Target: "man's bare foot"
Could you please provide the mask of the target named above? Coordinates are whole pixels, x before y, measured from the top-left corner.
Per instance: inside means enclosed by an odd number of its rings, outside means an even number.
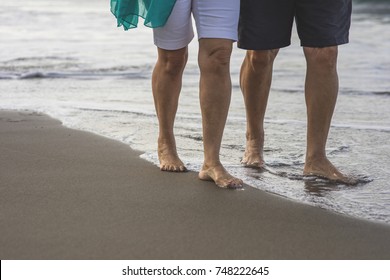
[[[217,186],[223,188],[242,188],[243,186],[243,181],[230,175],[224,167],[220,164],[219,165],[212,167],[207,167],[204,165],[199,173],[199,179],[204,180],[210,181],[214,181]]]
[[[170,145],[159,140],[158,145],[158,156],[160,163],[160,170],[164,171],[175,172],[186,172],[187,170],[183,163],[178,156],[176,149],[175,144]]]
[[[306,161],[304,169],[303,174],[307,176],[317,176],[319,177],[329,179],[327,180],[338,182],[349,185],[354,185],[358,183],[358,182],[355,178],[349,177],[343,174],[326,158],[323,159],[315,161]]]
[[[264,141],[256,140],[248,140],[247,139],[245,152],[241,162],[244,166],[254,168],[263,168],[265,164],[264,159],[263,161],[262,148],[263,144],[261,143]]]

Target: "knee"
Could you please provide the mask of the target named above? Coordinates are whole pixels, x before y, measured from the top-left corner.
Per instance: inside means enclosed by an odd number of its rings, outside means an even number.
[[[249,65],[254,69],[261,69],[266,68],[272,66],[275,59],[279,50],[278,49],[274,49],[272,50],[263,50],[251,51],[247,51],[246,58],[247,62],[249,62]]]
[[[224,45],[226,46],[219,46],[212,48],[210,48],[207,52],[202,55],[199,56],[199,65],[202,71],[210,71],[217,72],[224,71],[229,69],[230,61],[232,50],[232,46],[228,46]]]
[[[164,72],[171,75],[177,75],[181,73],[184,69],[188,58],[188,54],[187,50],[185,50],[180,51],[164,51],[159,53],[158,59],[158,63],[161,67]]]
[[[330,46],[332,47],[316,48],[304,48],[304,51],[306,59],[309,64],[313,64],[321,67],[324,69],[329,69],[331,70],[336,68],[337,64],[338,49],[337,46]]]

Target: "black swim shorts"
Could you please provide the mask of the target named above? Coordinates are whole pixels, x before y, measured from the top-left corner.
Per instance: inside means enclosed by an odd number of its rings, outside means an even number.
[[[295,18],[298,34],[301,41],[301,46],[310,47],[323,47],[339,45],[348,43],[349,31],[351,22],[352,0],[241,0],[239,27],[239,34],[238,47],[243,49],[258,50],[278,49],[287,46],[291,44],[291,35],[294,18]]]

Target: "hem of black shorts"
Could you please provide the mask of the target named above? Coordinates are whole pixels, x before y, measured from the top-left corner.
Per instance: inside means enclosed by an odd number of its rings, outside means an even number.
[[[316,41],[318,42],[312,42],[314,43],[308,42],[301,42],[301,46],[304,47],[320,48],[336,46],[346,44],[350,43],[349,42],[348,38],[347,40],[342,39],[344,40],[336,40],[332,42],[323,42],[323,43]]]
[[[254,44],[254,45],[247,44],[243,44],[238,41],[237,43],[237,47],[241,49],[250,50],[267,50],[278,49],[290,46],[292,42],[288,42],[280,44],[272,44],[259,46]]]

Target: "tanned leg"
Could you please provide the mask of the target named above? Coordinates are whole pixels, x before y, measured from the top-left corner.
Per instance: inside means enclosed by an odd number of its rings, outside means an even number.
[[[279,50],[275,49],[276,50],[252,51],[248,51],[241,67],[240,78],[240,84],[244,99],[246,111],[247,124],[246,141],[246,146],[245,153],[242,159],[241,163],[249,167],[260,168],[264,166],[263,150],[264,146],[264,119],[272,78],[273,62]]]
[[[231,94],[230,63],[230,59],[232,48],[232,41],[224,39],[199,39],[199,65],[201,74],[200,81],[200,100],[202,115],[203,136],[204,148],[204,162],[198,177],[202,180],[213,180],[217,186],[224,188],[238,188],[243,186],[243,182],[229,174],[220,161],[219,155],[223,133],[229,109]]]
[[[338,94],[337,54],[338,50],[337,46],[332,47],[318,48],[311,48],[305,47],[304,51],[307,63],[307,68],[305,90],[305,94],[308,120],[307,133],[307,144],[306,159],[304,169],[304,174],[324,177],[331,180],[338,181],[349,184],[355,183],[353,179],[349,178],[340,172],[327,158],[325,148],[332,118]]]
[[[182,74],[188,58],[188,52],[187,48],[171,51],[158,48],[158,59],[154,69],[152,77],[152,87],[155,106],[159,124],[158,151],[158,155],[160,163],[160,169],[164,171],[178,172],[182,172],[187,170],[183,163],[178,156],[176,148],[176,144],[174,134],[174,122],[177,110],[179,97],[182,84]]]

